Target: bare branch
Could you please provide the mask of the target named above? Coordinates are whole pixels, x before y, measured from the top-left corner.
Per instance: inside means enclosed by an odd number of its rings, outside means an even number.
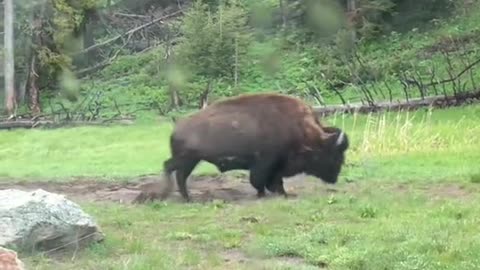
[[[115,16],[124,17],[134,18],[145,19],[151,18],[151,16],[143,15],[134,14],[130,14],[117,12],[112,14]]]
[[[419,88],[421,96],[425,96],[427,92],[425,92],[428,87],[434,87],[434,93],[438,96],[438,92],[436,86],[442,85],[444,95],[446,95],[445,83],[452,83],[452,89],[455,95],[458,91],[462,91],[462,85],[461,78],[465,73],[469,72],[471,77],[472,84],[474,89],[476,89],[475,82],[472,75],[471,69],[480,63],[480,59],[479,59],[467,65],[462,59],[462,63],[465,65],[464,69],[455,75],[454,72],[454,68],[449,53],[445,51],[441,51],[447,63],[446,71],[448,75],[448,79],[439,80],[435,80],[436,69],[435,66],[432,66],[430,72],[431,76],[430,79],[430,83],[424,84],[421,80],[420,74],[415,70],[417,77],[408,78],[405,72],[402,72],[401,80],[407,100],[408,100],[408,94],[407,89],[410,84],[414,85]]]
[[[392,88],[390,86],[387,82],[387,80],[385,80],[384,83],[388,91],[389,95],[389,101],[392,102],[393,100],[392,92]]]
[[[417,68],[415,68],[415,73],[417,76],[417,78],[414,77],[415,83],[419,91],[421,98],[424,99],[426,94],[425,92],[425,88],[422,80],[421,75]]]
[[[405,72],[401,73],[403,74],[403,78],[404,79],[400,78],[399,79],[403,87],[403,90],[405,94],[406,101],[408,102],[409,100],[408,90],[408,86]]]
[[[161,21],[174,16],[175,16],[181,13],[183,13],[183,10],[179,10],[177,11],[172,13],[155,19],[147,23],[141,25],[132,29],[131,29],[124,33],[116,36],[103,42],[93,45],[81,51],[74,53],[74,55],[76,55],[86,53],[92,50],[105,45],[109,44],[118,40],[125,36],[130,36],[134,34],[134,33],[152,25],[158,23],[164,23]]]
[[[76,72],[76,76],[78,77],[82,77],[89,74],[91,72],[95,72],[111,64],[118,56],[122,49],[124,49],[129,42],[132,36],[133,35],[129,35],[124,43],[121,48],[117,50],[113,56],[105,61],[98,64],[94,66],[83,69]]]
[[[320,90],[315,85],[311,85],[308,81],[304,81],[304,82],[308,87],[308,89],[304,91],[308,94],[307,95],[313,96],[318,103],[322,105],[325,105],[325,103],[321,94]]]
[[[434,85],[435,77],[436,72],[435,74],[435,72],[436,68],[435,70],[435,66],[433,63],[430,69],[431,76],[430,79],[430,84],[433,86],[435,95],[438,95],[438,93],[435,83]]]

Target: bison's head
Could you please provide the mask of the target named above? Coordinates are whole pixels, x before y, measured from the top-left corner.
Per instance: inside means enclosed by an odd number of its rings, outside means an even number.
[[[301,170],[310,175],[320,178],[324,181],[331,184],[336,183],[345,159],[345,152],[349,146],[349,141],[345,132],[338,128],[331,127],[327,127],[323,129],[330,134],[328,137],[309,149],[303,152],[298,156],[290,160],[289,168],[292,172]]]
[[[314,149],[312,156],[312,161],[310,165],[311,167],[312,173],[319,177],[323,180],[328,183],[336,183],[345,159],[345,152],[349,146],[349,142],[348,137],[345,132],[337,128],[330,127],[324,130],[329,131],[333,134],[326,140],[321,149],[316,151]]]

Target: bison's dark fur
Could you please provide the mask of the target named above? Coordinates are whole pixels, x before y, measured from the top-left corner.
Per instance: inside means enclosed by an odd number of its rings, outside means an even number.
[[[174,171],[179,190],[184,199],[190,201],[186,186],[186,180],[198,163],[202,160],[212,163],[222,172],[237,169],[246,169],[250,171],[250,182],[257,191],[257,195],[261,197],[265,195],[265,189],[287,196],[283,186],[282,178],[304,173],[320,178],[328,183],[336,183],[344,160],[344,153],[349,145],[347,135],[337,128],[321,126],[311,107],[299,99],[279,94],[256,94],[252,95],[244,95],[217,102],[185,119],[178,120],[170,139],[172,157],[164,162],[164,170],[169,185],[164,196],[172,190],[171,175]]]

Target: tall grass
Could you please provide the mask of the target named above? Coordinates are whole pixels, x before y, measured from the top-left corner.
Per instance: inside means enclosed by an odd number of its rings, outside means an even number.
[[[351,116],[335,115],[323,120],[328,124],[343,128],[347,133],[351,142],[351,146],[347,153],[347,167],[342,174],[348,179],[381,179],[385,181],[414,180],[418,181],[443,180],[453,180],[470,179],[472,175],[478,174],[480,170],[475,164],[480,160],[480,140],[478,135],[480,131],[480,106],[468,106],[459,108],[452,108],[445,110],[435,110],[431,108],[423,110],[401,112],[371,113],[366,115],[356,114]]]
[[[475,110],[474,107],[466,107],[464,114],[460,113],[459,109],[451,109],[453,113],[459,114],[453,119],[442,119],[444,112],[439,111],[435,114],[433,108],[428,108],[427,112],[421,111],[412,112],[408,111],[404,112],[370,113],[367,115],[359,115],[357,112],[350,117],[334,115],[328,122],[333,125],[345,129],[353,141],[353,152],[357,155],[392,155],[416,152],[449,151],[454,151],[467,150],[480,145],[478,135],[480,131],[479,110]]]

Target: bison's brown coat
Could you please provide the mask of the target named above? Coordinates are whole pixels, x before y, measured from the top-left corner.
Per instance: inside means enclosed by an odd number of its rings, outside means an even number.
[[[281,178],[304,172],[321,178],[327,182],[333,183],[337,181],[337,177],[343,162],[343,153],[348,147],[348,139],[338,128],[325,128],[321,126],[311,107],[298,98],[280,94],[267,93],[243,95],[217,102],[184,119],[178,121],[171,136],[170,144],[172,155],[164,164],[164,168],[169,186],[164,195],[171,191],[172,185],[170,175],[175,171],[178,187],[184,199],[189,200],[186,188],[186,180],[199,161],[203,160],[215,164],[220,171],[226,171],[236,169],[250,169],[250,182],[257,190],[259,196],[263,196],[265,188],[286,195]]]

